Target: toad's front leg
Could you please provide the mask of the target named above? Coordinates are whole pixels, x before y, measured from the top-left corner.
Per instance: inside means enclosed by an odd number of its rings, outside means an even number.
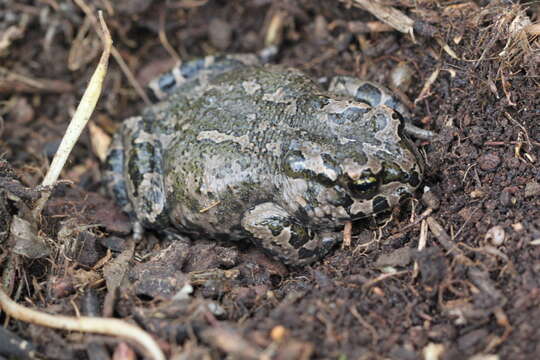
[[[289,265],[303,265],[311,263],[321,258],[328,253],[331,248],[340,241],[341,234],[337,233],[315,233],[308,227],[302,224],[276,203],[265,202],[250,209],[245,212],[242,220],[242,227],[251,234],[256,245],[262,248],[271,255],[279,259]]]

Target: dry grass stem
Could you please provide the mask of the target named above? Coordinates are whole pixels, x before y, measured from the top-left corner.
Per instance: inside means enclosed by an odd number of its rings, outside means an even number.
[[[100,12],[100,20],[102,28],[102,38],[104,49],[99,62],[82,97],[80,102],[53,159],[50,167],[42,183],[42,186],[52,186],[58,179],[67,159],[79,137],[82,131],[86,125],[96,105],[100,95],[103,83],[107,70],[112,43],[110,33]],[[37,219],[41,212],[50,195],[50,192],[44,192],[38,201],[33,212],[34,218]]]

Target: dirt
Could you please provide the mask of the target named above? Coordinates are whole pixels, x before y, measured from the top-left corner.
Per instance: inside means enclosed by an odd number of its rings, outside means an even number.
[[[130,240],[130,223],[106,194],[102,179],[99,140],[107,141],[123,119],[138,113],[146,106],[112,58],[102,94],[92,119],[94,130],[84,132],[62,175],[63,182],[57,186],[37,228],[49,240],[50,255],[35,260],[15,255],[9,229],[12,217],[27,214],[37,198],[40,184],[101,52],[99,37],[81,9],[73,2],[5,0],[0,6],[0,175],[0,266],[9,295],[22,305],[64,315],[115,316],[135,323],[154,335],[169,359],[464,359],[537,359],[540,352],[540,168],[539,5],[502,2],[385,1],[414,20],[414,38],[388,27],[350,1],[207,1],[201,0],[170,2],[146,0],[88,2],[101,5],[117,49],[141,85],[174,64],[177,58],[186,59],[221,52],[255,52],[261,50],[271,25],[281,21],[273,38],[281,49],[274,62],[300,68],[317,79],[343,73],[393,86],[421,126],[439,133],[435,141],[416,140],[426,157],[427,177],[415,200],[393,213],[392,220],[378,227],[354,228],[351,246],[343,246],[318,263],[299,269],[285,268],[250,246],[183,238],[163,240],[150,233],[137,245]],[[128,358],[136,348],[114,338],[64,332],[12,319],[1,313],[0,320],[11,336],[28,340],[39,356],[50,359],[93,358]],[[11,353],[0,340],[0,358],[25,358],[31,355]]]

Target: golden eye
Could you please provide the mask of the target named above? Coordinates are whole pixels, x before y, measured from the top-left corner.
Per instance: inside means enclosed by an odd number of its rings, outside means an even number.
[[[354,197],[366,198],[370,197],[375,194],[378,188],[378,179],[374,175],[369,172],[358,179],[350,181],[349,187]]]

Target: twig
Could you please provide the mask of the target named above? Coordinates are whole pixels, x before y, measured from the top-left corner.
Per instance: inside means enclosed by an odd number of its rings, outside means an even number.
[[[353,4],[364,9],[384,23],[403,33],[410,34],[414,39],[413,28],[414,21],[402,12],[390,6],[383,5],[371,0],[353,0]]]
[[[455,257],[459,257],[463,256],[460,250],[452,240],[448,234],[440,224],[434,218],[430,216],[426,220],[430,230],[435,236],[439,242],[448,253]]]
[[[361,316],[356,307],[356,306],[352,305],[349,309],[352,315],[357,319],[360,324],[368,330],[371,334],[371,341],[372,345],[376,345],[378,343],[379,337],[379,336],[376,329],[367,321]]]
[[[409,273],[408,269],[403,271],[398,271],[398,272],[382,274],[375,278],[363,284],[362,288],[364,291],[368,289],[377,283],[387,279],[389,278],[398,277],[405,274]]]
[[[27,308],[12,301],[4,291],[3,288],[0,288],[0,308],[8,315],[16,319],[38,325],[65,330],[87,332],[123,337],[140,345],[151,359],[158,360],[165,360],[163,353],[153,338],[147,333],[138,327],[122,320],[110,318],[72,317],[57,315],[53,315],[32,309]]]
[[[414,102],[416,104],[425,99],[431,95],[431,87],[432,85],[436,80],[440,72],[440,66],[437,66],[436,68],[428,78],[425,83],[420,93]]]
[[[428,231],[427,233],[428,228],[427,221],[423,219],[421,223],[420,234],[417,248],[419,252],[423,250],[426,246],[427,242]],[[416,278],[419,272],[419,268],[418,261],[414,261],[413,274],[413,278]]]
[[[277,11],[272,17],[268,26],[265,36],[265,40],[264,42],[266,48],[273,45],[279,45],[281,41],[284,22],[286,18],[286,13],[282,11]]]
[[[74,86],[64,81],[52,79],[38,78],[30,78],[24,75],[16,73],[6,68],[0,66],[0,94],[17,92],[36,93],[63,93],[72,91]]]
[[[164,8],[160,13],[159,18],[159,34],[158,32],[160,43],[161,41],[162,45],[172,58],[174,59],[175,63],[179,64],[182,62],[180,57],[176,51],[174,49],[168,40],[167,35],[165,29],[165,22],[166,12]]]
[[[345,221],[343,232],[343,248],[349,248],[351,247],[352,239],[352,223],[351,221],[347,221],[346,223]]]
[[[482,144],[485,146],[503,146],[514,145],[518,145],[522,142],[516,141],[487,141]],[[530,145],[539,146],[540,146],[540,142],[532,141],[531,140]]]

